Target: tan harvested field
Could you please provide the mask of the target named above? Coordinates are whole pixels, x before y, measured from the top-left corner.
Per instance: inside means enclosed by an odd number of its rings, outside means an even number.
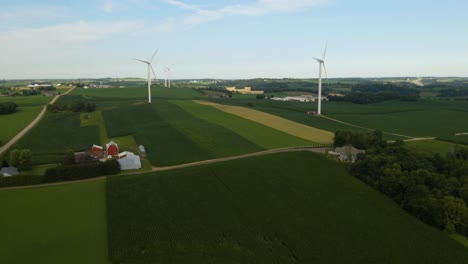
[[[329,144],[333,142],[334,133],[327,131],[315,128],[294,122],[287,119],[252,109],[242,107],[218,104],[210,102],[195,100],[194,102],[205,105],[208,105],[225,112],[236,115],[249,120],[259,123],[292,135],[303,139],[324,144]]]

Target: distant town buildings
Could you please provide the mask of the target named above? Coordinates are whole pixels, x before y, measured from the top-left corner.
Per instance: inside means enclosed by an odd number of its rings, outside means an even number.
[[[260,94],[264,94],[264,91],[253,91],[252,92],[251,87],[245,87],[242,89],[238,89],[235,87],[226,87],[226,90],[233,92],[237,92],[241,94],[252,94],[256,95]]]

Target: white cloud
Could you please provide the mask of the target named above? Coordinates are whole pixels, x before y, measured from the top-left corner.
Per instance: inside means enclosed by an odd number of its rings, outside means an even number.
[[[112,13],[114,8],[114,5],[112,1],[110,0],[106,0],[103,5],[102,8],[103,11],[107,13]]]
[[[329,4],[333,2],[333,0],[287,0],[289,1],[281,0],[257,0],[253,3],[232,5],[212,10],[203,9],[197,6],[184,3],[184,2],[176,0],[163,0],[167,3],[181,9],[193,11],[193,12],[182,19],[184,24],[193,25],[206,23],[222,19],[226,17],[235,15],[246,16],[262,16],[274,12],[294,12],[318,6]]]
[[[329,4],[333,2],[332,0],[290,0],[286,1],[282,0],[257,0],[258,4],[270,10],[275,11],[287,12],[300,10],[313,7]]]

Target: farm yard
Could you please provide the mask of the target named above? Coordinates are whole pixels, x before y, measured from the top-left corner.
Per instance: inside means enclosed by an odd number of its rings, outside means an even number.
[[[468,250],[445,234],[422,223],[402,210],[389,199],[347,174],[345,167],[325,157],[311,153],[283,153],[167,172],[109,178],[107,184],[108,235],[110,260],[114,263],[145,263],[149,262],[174,263],[367,263],[463,263],[468,261]]]

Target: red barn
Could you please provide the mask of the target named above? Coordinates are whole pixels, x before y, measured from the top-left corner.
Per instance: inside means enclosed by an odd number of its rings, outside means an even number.
[[[97,154],[102,153],[103,149],[103,147],[98,145],[95,145],[95,143],[92,147],[91,152],[95,154]]]
[[[119,150],[118,145],[114,142],[112,141],[107,144],[106,143],[107,155],[110,156],[117,156],[119,154]]]

